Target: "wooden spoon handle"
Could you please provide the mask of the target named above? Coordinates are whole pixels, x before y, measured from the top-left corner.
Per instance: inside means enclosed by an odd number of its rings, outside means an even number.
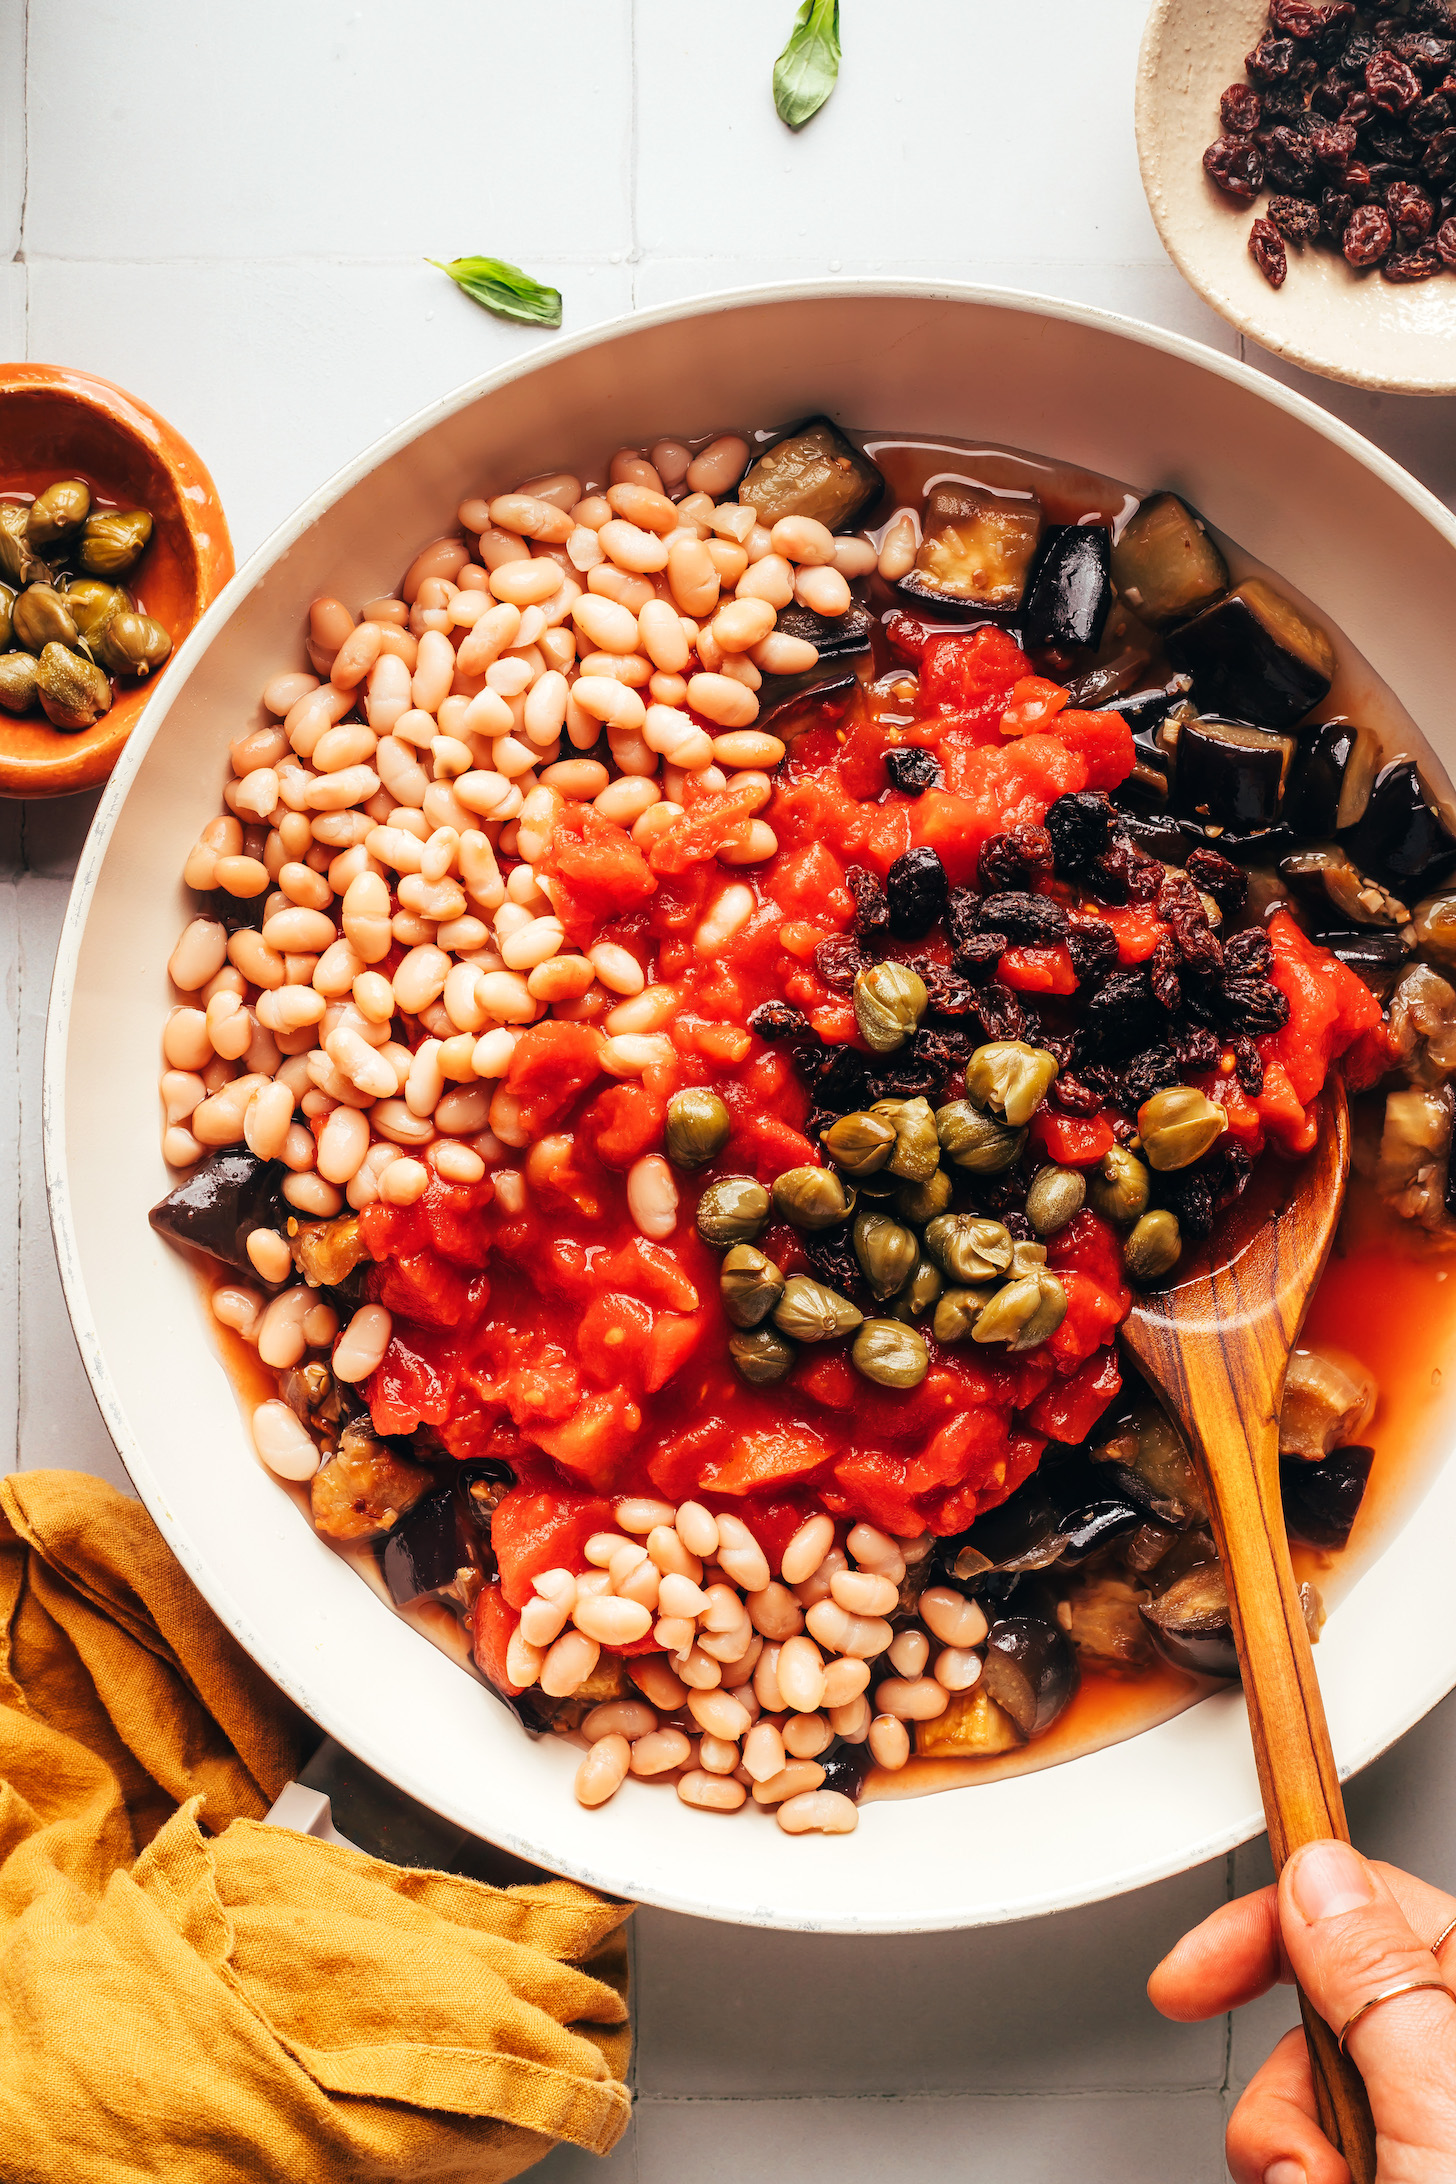
[[[1201,1460],[1232,1611],[1231,1617],[1276,1873],[1295,1849],[1310,1841],[1350,1836],[1305,1621],[1291,1566],[1278,1483],[1278,1417],[1213,1373],[1198,1388],[1196,1415]],[[1356,2068],[1338,2049],[1336,2037],[1301,1991],[1299,1996],[1321,2125],[1350,2167],[1353,2184],[1375,2184],[1375,2130],[1365,2089]]]

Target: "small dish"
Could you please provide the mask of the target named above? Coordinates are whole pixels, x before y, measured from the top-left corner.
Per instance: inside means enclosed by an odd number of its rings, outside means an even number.
[[[147,608],[172,634],[174,654],[234,571],[229,529],[212,478],[190,445],[146,403],[111,383],[66,367],[21,362],[0,368],[0,494],[38,491],[58,478],[79,474],[105,499],[147,506],[155,518],[155,531],[141,567],[141,589]],[[0,795],[16,798],[54,797],[95,787],[106,779],[167,665],[145,681],[120,684],[112,708],[90,729],[68,732],[54,728],[42,717],[0,716]]]
[[[1387,283],[1376,271],[1357,272],[1334,250],[1291,247],[1288,280],[1278,291],[1270,287],[1248,252],[1249,228],[1267,202],[1236,203],[1221,193],[1202,169],[1202,152],[1220,132],[1219,101],[1224,88],[1243,79],[1243,58],[1266,28],[1266,0],[1154,0],[1144,32],[1138,63],[1135,120],[1143,187],[1163,245],[1190,285],[1231,325],[1280,357],[1330,379],[1379,391],[1435,395],[1456,393],[1456,278],[1441,276],[1411,285]]]

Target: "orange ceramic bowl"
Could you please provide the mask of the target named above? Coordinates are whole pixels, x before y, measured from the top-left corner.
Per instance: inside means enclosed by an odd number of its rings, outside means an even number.
[[[147,404],[104,380],[64,367],[23,363],[0,366],[0,494],[37,493],[59,478],[83,478],[102,502],[147,507],[154,517],[154,534],[129,586],[146,610],[169,630],[175,653],[235,569],[229,531],[212,479],[191,446]],[[90,788],[104,782],[151,695],[171,662],[142,682],[118,681],[112,707],[90,730],[58,731],[40,714],[18,718],[0,711],[0,795],[18,798],[57,796]]]

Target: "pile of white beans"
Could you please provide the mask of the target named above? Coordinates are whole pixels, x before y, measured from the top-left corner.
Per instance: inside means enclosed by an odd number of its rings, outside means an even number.
[[[728,433],[697,450],[671,438],[613,455],[603,489],[559,473],[459,507],[460,532],[424,548],[394,596],[371,600],[357,618],[336,598],[313,601],[306,643],[311,672],[284,668],[263,687],[265,721],[232,741],[223,812],[205,826],[183,869],[188,887],[265,901],[258,930],[199,915],[182,932],[167,966],[177,997],[163,1032],[164,1159],[182,1171],[235,1144],[284,1164],[286,1203],[308,1218],[418,1199],[433,1176],[468,1184],[490,1172],[507,1211],[524,1207],[537,1161],[555,1164],[560,1140],[528,1146],[517,1099],[503,1085],[523,1029],[548,1013],[600,1028],[599,1069],[625,1079],[675,1058],[665,1032],[680,996],[615,943],[568,947],[543,860],[566,805],[589,802],[646,851],[700,790],[750,789],[756,812],[768,805],[782,741],[755,728],[762,675],[799,674],[817,663],[816,647],[775,628],[791,600],[831,618],[849,610],[850,580],[877,565],[875,544],[794,515],[767,527],[731,491],[750,461],[749,442]],[[287,1237],[262,1228],[247,1243],[259,1281],[219,1289],[213,1310],[279,1371],[334,1343],[337,1319],[293,1274]],[[757,893],[733,868],[762,864],[779,846],[767,819],[750,817],[705,902],[696,945],[706,958],[755,912]],[[642,1234],[662,1241],[677,1225],[677,1193],[667,1161],[650,1152],[627,1175],[627,1204]],[[282,1476],[307,1478],[320,1461],[310,1436],[281,1403],[269,1403],[254,1422],[260,1456]],[[390,1340],[389,1313],[367,1305],[344,1330],[331,1362],[346,1378],[367,1378]],[[396,943],[407,951],[391,978],[378,968]],[[592,756],[605,729],[610,762]],[[403,1018],[422,1036],[396,1037]]]
[[[770,1807],[786,1833],[847,1833],[858,1824],[854,1799],[828,1788],[819,1758],[836,1741],[867,1745],[876,1764],[891,1771],[908,1764],[913,1723],[936,1718],[981,1676],[987,1621],[979,1605],[946,1586],[921,1590],[914,1623],[891,1624],[908,1569],[924,1560],[932,1541],[899,1542],[864,1522],[853,1526],[842,1549],[827,1513],[806,1519],[783,1553],[778,1577],[743,1520],[701,1506],[640,1499],[617,1504],[618,1531],[595,1535],[586,1544],[587,1574],[555,1569],[540,1574],[507,1651],[506,1672],[516,1686],[566,1698],[591,1676],[603,1645],[626,1646],[652,1634],[662,1652],[628,1657],[624,1665],[642,1697],[604,1702],[582,1724],[590,1748],[576,1776],[576,1796],[587,1807],[605,1803],[629,1777],[672,1780],[683,1803],[708,1812]]]

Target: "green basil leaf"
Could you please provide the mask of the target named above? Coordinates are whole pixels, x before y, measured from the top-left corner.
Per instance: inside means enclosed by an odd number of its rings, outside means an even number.
[[[776,109],[782,121],[791,129],[798,130],[820,109],[835,88],[841,55],[839,28],[839,0],[802,0],[790,37],[773,70],[773,90]]]
[[[517,267],[494,257],[472,256],[449,262],[427,260],[449,275],[473,301],[498,316],[558,328],[562,321],[562,297],[556,289],[543,285]]]

